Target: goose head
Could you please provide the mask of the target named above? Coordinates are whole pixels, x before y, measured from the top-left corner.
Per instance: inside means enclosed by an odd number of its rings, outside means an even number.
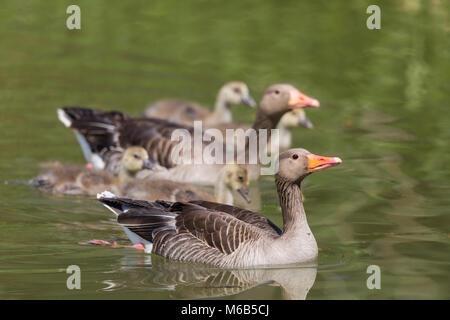
[[[245,166],[236,164],[228,164],[224,167],[225,173],[225,184],[228,189],[238,192],[249,204],[251,201],[249,194],[249,181],[248,172]]]
[[[301,108],[297,109],[295,109],[288,112],[284,114],[280,120],[280,125],[286,128],[291,128],[299,126],[304,127],[310,129],[314,127],[312,123],[307,117],[305,111]]]
[[[251,107],[255,107],[256,105],[254,99],[250,96],[248,87],[245,83],[237,81],[233,81],[225,84],[220,90],[219,95],[224,101],[227,105],[240,104],[245,104]]]
[[[149,159],[147,151],[141,147],[128,147],[124,152],[121,162],[121,169],[125,171],[129,176],[134,176],[138,172],[145,169],[152,170],[154,169],[154,163]]]
[[[314,172],[322,170],[342,163],[341,159],[337,157],[327,157],[315,155],[304,149],[299,148],[297,149],[291,149],[280,154],[279,159],[279,165],[277,174],[277,178],[294,184],[298,184],[308,175]]]
[[[308,107],[319,107],[320,105],[319,101],[304,94],[290,84],[276,84],[267,88],[264,93],[260,103],[260,111],[272,118],[280,119],[282,115],[291,110]]]

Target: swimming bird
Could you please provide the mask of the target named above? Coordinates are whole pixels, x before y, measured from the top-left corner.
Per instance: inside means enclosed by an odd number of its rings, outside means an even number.
[[[210,126],[221,123],[228,123],[232,121],[232,114],[231,109],[232,105],[245,104],[251,107],[255,107],[256,103],[250,95],[248,87],[245,83],[237,81],[231,81],[222,86],[217,96],[215,104],[214,111],[197,103],[178,99],[163,99],[158,101],[147,107],[143,114],[143,118],[158,118],[185,125],[192,126],[194,121],[202,120],[205,126]]]
[[[215,183],[213,192],[201,187],[186,183],[175,182],[168,180],[155,180],[151,177],[154,172],[150,171],[144,177],[130,181],[122,186],[120,190],[121,196],[131,198],[152,201],[159,200],[180,201],[203,200],[212,201],[232,205],[234,202],[233,192],[238,192],[248,204],[252,201],[249,195],[249,183],[247,170],[244,165],[232,164],[231,163],[224,166],[221,170]]]
[[[308,224],[302,201],[301,186],[303,179],[312,173],[342,163],[341,159],[336,157],[324,157],[315,155],[304,149],[291,149],[280,154],[278,171],[274,176],[283,218],[283,226],[282,231],[264,216],[254,212],[218,203],[204,201],[176,202],[161,201],[151,202],[116,197],[107,191],[97,195],[98,200],[115,214],[118,222],[135,245],[142,245],[145,251],[168,258],[183,261],[210,264],[220,267],[228,268],[299,263],[315,260],[318,254],[317,244]]]
[[[155,173],[155,178],[183,182],[209,184],[216,181],[220,170],[227,161],[218,157],[213,164],[203,161],[199,164],[194,161],[195,144],[188,159],[180,159],[174,149],[179,147],[179,141],[171,139],[173,133],[177,130],[182,130],[195,139],[194,128],[159,119],[132,119],[127,116],[118,117],[116,111],[109,113],[104,111],[94,110],[78,107],[66,107],[58,110],[59,119],[68,127],[72,128],[82,141],[81,146],[87,146],[93,157],[102,149],[118,146],[123,148],[132,145],[140,145],[146,149],[150,158],[160,165],[168,169]],[[256,154],[260,155],[259,144],[260,132],[267,130],[267,136],[270,140],[271,129],[275,129],[282,116],[290,110],[307,107],[316,107],[320,105],[318,101],[305,95],[290,84],[275,84],[266,89],[259,105],[258,111],[252,128],[256,133]],[[219,148],[223,148],[223,157],[228,159],[230,152],[233,158],[238,153],[244,153],[246,165],[251,164],[248,160],[251,148],[249,140],[245,144],[244,149],[236,150],[233,145],[231,150],[227,150],[227,144],[221,144]],[[248,166],[250,180],[256,180],[260,174],[260,162]],[[212,142],[204,137],[200,143],[205,148]],[[261,157],[257,157],[258,162]]]
[[[123,153],[121,157],[119,171],[117,176],[112,173],[83,166],[70,164],[64,164],[59,162],[47,163],[42,165],[43,171],[36,177],[30,181],[30,185],[37,187],[44,191],[56,194],[97,195],[96,194],[106,189],[114,190],[120,193],[120,185],[134,178],[139,171],[146,169],[152,170],[154,166],[152,162],[148,159],[148,155],[145,149],[141,147],[129,147]]]

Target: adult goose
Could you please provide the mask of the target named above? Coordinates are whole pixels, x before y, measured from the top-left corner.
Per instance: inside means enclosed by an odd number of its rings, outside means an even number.
[[[251,148],[251,139],[244,141],[244,149],[235,150],[234,143],[231,144],[232,149],[227,149],[230,144],[221,144],[223,158],[216,157],[213,163],[208,163],[203,157],[205,153],[200,153],[200,162],[195,161],[196,152],[195,141],[192,141],[193,148],[187,158],[180,158],[175,150],[179,151],[179,142],[171,139],[173,133],[177,130],[183,130],[191,137],[196,138],[194,128],[173,123],[164,120],[151,118],[147,119],[132,119],[127,116],[117,117],[118,112],[108,112],[77,107],[66,107],[58,110],[58,116],[63,123],[74,130],[79,138],[82,146],[87,146],[91,154],[96,155],[101,149],[119,146],[123,148],[132,145],[141,145],[149,152],[149,157],[167,169],[154,174],[155,179],[167,179],[180,182],[210,184],[216,181],[220,170],[229,159],[229,153],[233,157],[239,153],[243,153],[245,157],[244,162],[248,166],[250,180],[256,180],[260,174],[259,159],[265,150],[259,150],[259,140],[261,132],[266,131],[270,140],[271,129],[275,129],[283,115],[290,110],[307,107],[319,107],[319,102],[315,99],[308,97],[290,84],[277,84],[269,87],[264,93],[252,128],[256,134],[256,163],[252,163],[248,160]],[[205,147],[211,144],[210,140],[204,138],[209,135],[205,133],[200,144]],[[202,131],[199,136],[202,138]]]
[[[292,110],[284,114],[281,118],[276,128],[279,134],[279,139],[270,139],[268,142],[267,149],[269,153],[272,145],[273,150],[285,151],[291,147],[292,139],[292,134],[291,130],[296,127],[304,127],[310,129],[314,127],[313,123],[309,120],[303,108]],[[213,127],[220,130],[225,137],[226,133],[226,129],[241,129],[246,130],[251,128],[251,126],[242,124],[230,123],[222,123],[224,124],[219,124]]]
[[[190,184],[175,182],[168,180],[153,180],[149,179],[154,171],[150,171],[145,178],[133,180],[123,185],[120,191],[121,196],[131,198],[152,201],[158,200],[181,201],[204,200],[217,202],[231,205],[235,202],[233,192],[240,194],[247,203],[252,202],[249,193],[249,183],[247,170],[244,165],[228,164],[221,169],[213,191]]]
[[[58,162],[48,163],[42,165],[43,171],[36,177],[30,181],[30,185],[38,188],[44,191],[56,194],[90,195],[94,195],[106,189],[110,189],[120,193],[120,185],[126,183],[134,178],[137,172],[146,169],[153,169],[153,163],[148,159],[148,155],[145,149],[141,147],[128,147],[121,157],[120,162],[119,171],[117,176],[109,172],[94,169],[79,165],[65,164]]]
[[[304,178],[312,173],[342,163],[341,158],[317,156],[303,149],[292,149],[279,154],[279,169],[275,176],[275,183],[278,193],[283,219],[282,231],[266,218],[254,212],[223,204],[203,201],[181,202],[169,202],[163,201],[151,202],[114,197],[111,193],[105,192],[97,195],[98,200],[117,215],[117,220],[135,245],[142,245],[145,251],[168,258],[189,262],[203,263],[228,268],[286,264],[306,262],[316,259],[318,252],[317,243],[308,225],[302,202],[301,184]]]
[[[243,104],[253,107],[257,104],[250,95],[248,87],[245,83],[237,81],[232,81],[223,85],[218,94],[215,104],[214,111],[197,103],[178,99],[166,99],[160,100],[149,106],[143,113],[143,117],[148,118],[158,118],[185,125],[192,126],[194,121],[198,120],[202,120],[207,127],[221,123],[228,123],[232,121],[232,114],[231,109],[232,105]]]

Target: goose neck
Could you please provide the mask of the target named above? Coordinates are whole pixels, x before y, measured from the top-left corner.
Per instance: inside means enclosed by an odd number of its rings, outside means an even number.
[[[256,144],[257,151],[256,149],[257,154],[260,154],[261,144],[267,146],[271,138],[271,130],[276,128],[283,113],[268,116],[263,110],[259,109],[252,127],[255,130],[257,139]],[[246,153],[247,155],[250,148],[249,143],[250,141],[247,137],[245,147]],[[266,130],[266,135],[261,136],[261,131]],[[265,142],[259,140],[261,139],[266,139]],[[268,148],[263,148],[264,152]],[[258,156],[258,161],[260,160]]]
[[[281,236],[288,237],[301,234],[304,231],[311,232],[308,225],[305,211],[303,205],[300,183],[293,183],[293,182],[284,180],[277,175],[276,178],[276,183],[283,219],[283,232]]]
[[[219,120],[223,123],[228,123],[232,121],[231,105],[227,100],[226,94],[222,91],[220,91],[217,97],[213,114],[212,113],[214,119]]]
[[[233,205],[233,196],[231,191],[229,187],[227,186],[225,178],[226,173],[225,170],[221,170],[216,181],[214,186],[214,190],[215,198],[217,202],[222,203],[229,205]]]
[[[120,166],[120,168],[118,176],[118,181],[121,185],[122,184],[131,180],[136,177],[136,172],[131,172],[127,170],[124,166]]]
[[[263,129],[271,130],[276,128],[282,116],[285,112],[280,112],[279,114],[275,114],[269,115],[260,108],[258,111],[254,122],[252,128],[256,130]]]

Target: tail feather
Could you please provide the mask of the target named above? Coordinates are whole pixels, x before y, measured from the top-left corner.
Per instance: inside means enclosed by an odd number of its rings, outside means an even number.
[[[124,198],[119,198],[107,191],[105,191],[97,195],[97,199],[106,207],[117,215],[117,220],[127,235],[134,244],[143,243],[146,247],[146,251],[151,250],[154,237],[157,232],[164,230],[168,231],[175,230],[175,219],[178,213],[170,212],[170,202],[149,202],[142,200],[136,200]]]
[[[108,111],[95,110],[79,107],[65,107],[57,110],[58,119],[67,127],[73,129],[84,154],[86,161],[93,164],[98,169],[103,169],[105,165],[104,161],[101,161],[102,157],[98,154],[106,149],[117,147],[117,132],[124,121],[131,119],[131,117],[118,111]]]
[[[116,126],[120,125],[123,121],[131,119],[131,117],[118,111],[108,111],[96,110],[80,107],[65,107],[58,109],[58,117],[62,123],[68,127],[75,129],[88,128],[108,129],[113,130]]]

